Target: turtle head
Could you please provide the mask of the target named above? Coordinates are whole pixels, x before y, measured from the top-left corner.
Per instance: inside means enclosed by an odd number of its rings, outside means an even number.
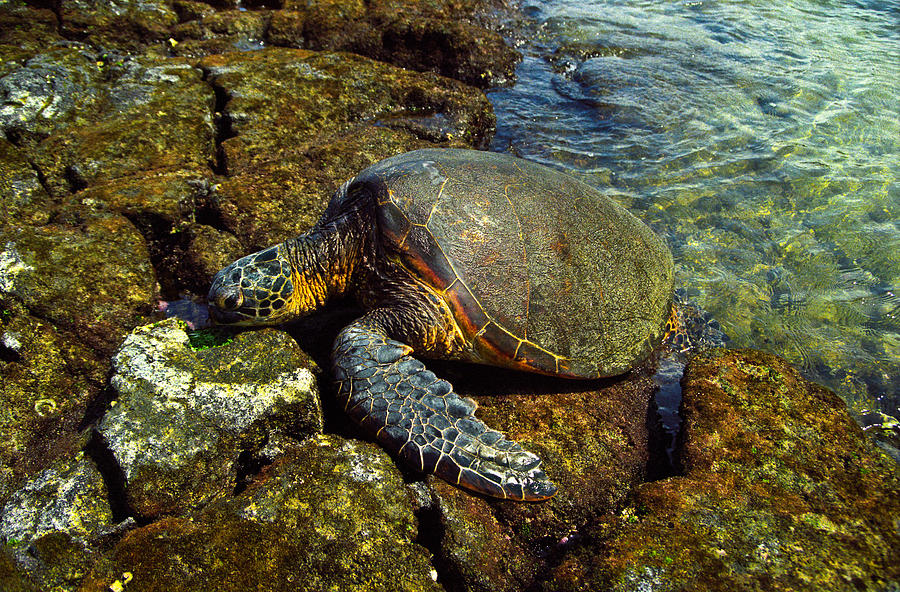
[[[304,312],[298,305],[292,270],[285,244],[273,246],[235,261],[218,272],[213,279],[208,298],[211,317],[218,323],[245,325],[272,325],[294,320]]]

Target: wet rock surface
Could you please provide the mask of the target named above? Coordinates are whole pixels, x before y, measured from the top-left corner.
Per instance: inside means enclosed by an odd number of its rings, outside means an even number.
[[[80,427],[93,399],[102,390],[105,379],[105,365],[101,357],[70,334],[28,313],[19,303],[8,303],[0,309],[0,431],[3,435],[0,445],[0,503],[8,497],[25,478],[44,469],[58,456],[74,454],[81,446]]]
[[[550,589],[669,590],[885,590],[897,585],[900,574],[895,552],[900,542],[900,472],[892,458],[873,446],[847,412],[845,405],[833,392],[805,380],[784,360],[758,351],[719,351],[698,357],[689,366],[683,383],[685,427],[682,455],[686,475],[643,485],[619,516],[575,548],[556,568]]]
[[[190,518],[169,518],[130,532],[94,568],[79,589],[86,591],[104,591],[126,571],[134,575],[128,589],[163,591],[264,589],[280,591],[341,589],[366,590],[442,590],[433,577],[428,550],[414,542],[417,532],[413,500],[392,460],[374,444],[346,441],[335,436],[319,435],[289,448],[244,491],[232,499],[217,501]]]
[[[353,313],[335,312],[297,329],[228,333],[190,330],[179,320],[156,323],[163,309],[203,321],[203,297],[214,272],[240,255],[299,234],[315,222],[338,185],[381,158],[421,147],[484,147],[493,134],[494,116],[481,88],[510,77],[517,57],[489,27],[497,14],[484,2],[238,2],[64,0],[53,5],[11,0],[0,5],[0,538],[0,590],[325,590],[719,589],[719,582],[745,589],[878,589],[900,579],[890,554],[897,546],[897,469],[866,441],[833,396],[801,380],[780,360],[746,353],[700,358],[685,380],[685,474],[655,481],[653,383],[646,368],[607,382],[562,381],[449,363],[428,365],[479,404],[478,417],[538,453],[560,492],[545,504],[523,504],[486,499],[429,477],[404,471],[375,444],[358,440],[359,432],[329,398],[333,390],[326,368],[332,335]]]
[[[126,501],[130,509],[144,520],[167,514],[184,514],[230,492],[235,488],[241,453],[259,449],[267,440],[285,435],[298,439],[321,431],[323,422],[317,388],[310,360],[285,333],[272,330],[239,335],[227,345],[200,351],[192,349],[183,322],[173,319],[138,329],[127,337],[113,359],[111,385],[117,395],[116,405],[106,412],[97,430],[122,472]]]

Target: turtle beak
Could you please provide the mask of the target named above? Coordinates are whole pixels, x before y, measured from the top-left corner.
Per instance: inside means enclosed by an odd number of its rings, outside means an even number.
[[[210,317],[216,324],[232,324],[245,320],[247,316],[237,312],[243,304],[243,294],[240,286],[227,284],[224,279],[223,269],[215,276],[208,294],[209,311]]]

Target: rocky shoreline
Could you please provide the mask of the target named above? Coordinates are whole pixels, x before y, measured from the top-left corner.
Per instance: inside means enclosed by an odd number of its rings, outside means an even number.
[[[480,403],[479,416],[540,455],[561,493],[545,504],[520,504],[484,499],[423,475],[404,473],[376,444],[362,440],[334,405],[326,365],[328,344],[347,313],[338,310],[290,329],[244,332],[208,345],[179,320],[158,321],[159,302],[204,294],[214,271],[240,255],[301,233],[317,220],[334,188],[366,166],[393,154],[422,147],[486,147],[494,131],[494,115],[482,89],[512,78],[518,57],[493,26],[504,7],[474,0],[414,2],[195,2],[186,0],[11,2],[0,3],[0,206],[0,434],[0,590],[638,590],[882,590],[900,587],[900,473],[892,460],[869,441],[834,394],[804,380],[782,360],[756,352],[713,350],[689,363],[683,388],[682,472],[659,479],[651,367],[612,380],[569,382],[443,363],[434,369]]]

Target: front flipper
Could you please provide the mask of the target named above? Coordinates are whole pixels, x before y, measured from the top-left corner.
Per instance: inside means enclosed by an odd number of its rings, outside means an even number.
[[[412,348],[388,337],[378,324],[364,318],[343,329],[336,339],[332,359],[340,397],[348,414],[359,424],[373,433],[381,444],[418,470],[434,473],[447,481],[495,497],[534,501],[549,498],[556,492],[556,486],[545,477],[539,458],[474,417],[475,403],[456,394],[449,382],[439,379],[418,360],[410,356]]]

